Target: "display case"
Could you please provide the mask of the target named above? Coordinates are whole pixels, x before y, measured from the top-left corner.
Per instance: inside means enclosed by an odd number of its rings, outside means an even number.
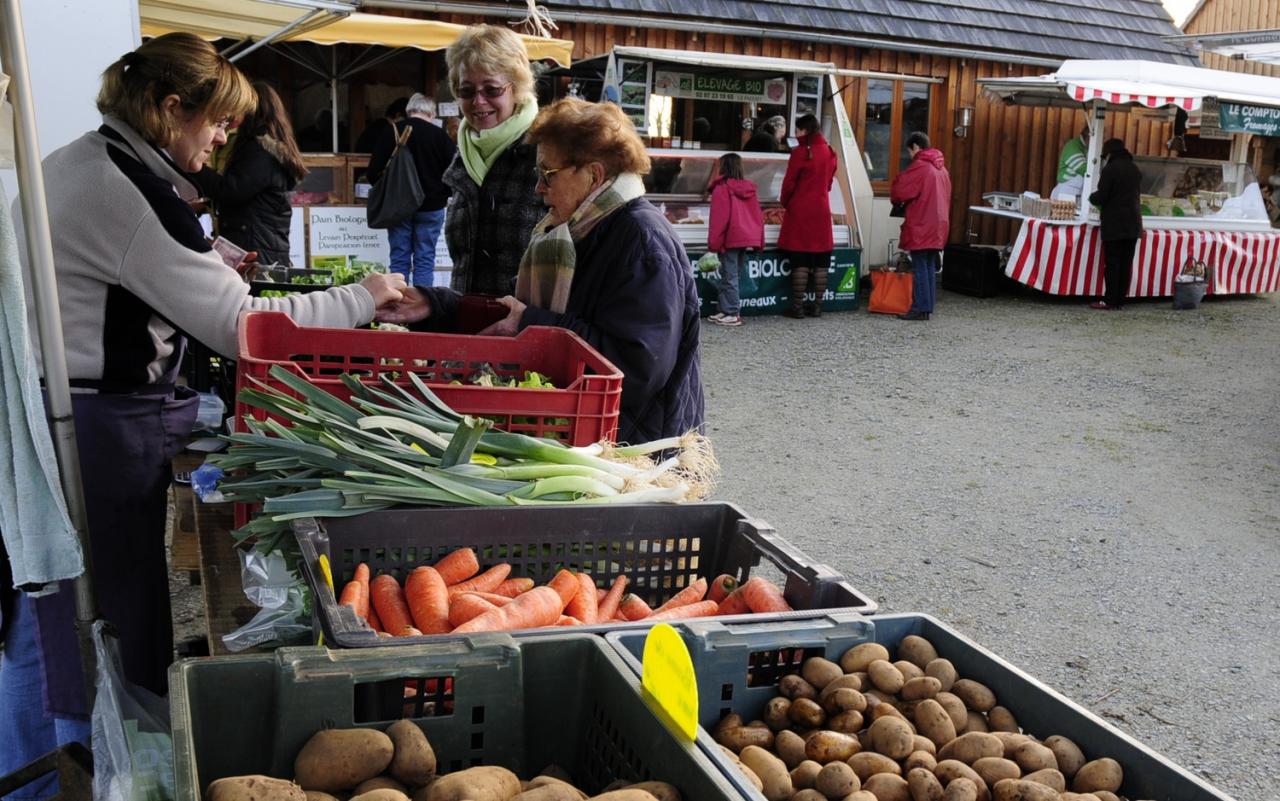
[[[1134,157],[1134,163],[1142,174],[1141,192],[1142,214],[1151,217],[1190,217],[1239,220],[1267,220],[1265,205],[1254,174],[1248,164],[1198,159],[1167,159],[1152,157]]]

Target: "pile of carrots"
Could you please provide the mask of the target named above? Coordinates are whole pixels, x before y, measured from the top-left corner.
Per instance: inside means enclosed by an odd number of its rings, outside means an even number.
[[[710,582],[701,577],[655,609],[638,596],[627,592],[628,578],[619,574],[607,589],[599,588],[589,575],[562,569],[545,585],[537,587],[531,578],[510,578],[511,564],[501,563],[482,571],[472,548],[462,548],[449,553],[434,565],[416,567],[402,584],[392,576],[383,574],[371,580],[369,567],[362,562],[356,569],[354,578],[344,586],[338,602],[353,609],[372,629],[386,636],[417,636],[452,633],[456,634],[560,626],[589,625],[611,622],[666,621],[705,616],[792,611],[779,588],[767,579],[755,576],[740,585],[732,576],[722,575]]]

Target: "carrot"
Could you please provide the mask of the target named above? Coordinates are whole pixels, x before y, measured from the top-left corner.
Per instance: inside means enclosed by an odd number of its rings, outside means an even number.
[[[394,636],[403,636],[406,630],[412,626],[412,617],[403,591],[398,581],[390,575],[382,574],[371,581],[371,599],[372,605],[383,625],[384,630]]]
[[[603,601],[607,593],[606,589],[597,587],[596,589],[597,605],[598,605],[600,601]]]
[[[645,601],[635,594],[627,594],[621,601],[618,608],[618,612],[628,621],[632,621],[644,619],[653,614],[652,610]]]
[[[677,593],[655,610],[655,614],[662,613],[674,608],[687,605],[701,601],[706,594],[707,584],[705,578],[698,578],[695,582]]]
[[[507,579],[500,584],[493,591],[494,593],[513,598],[531,589],[536,585],[532,578],[522,577],[521,578]]]
[[[567,569],[561,569],[546,586],[555,590],[562,600],[561,612],[565,609],[580,589],[580,585],[576,576]]]
[[[471,595],[479,597],[495,606],[499,607],[507,605],[514,599],[510,597],[492,593],[472,591],[460,594],[455,597],[461,597],[461,595]],[[456,598],[451,598],[451,602]]]
[[[737,580],[733,576],[726,574],[721,574],[712,581],[709,587],[707,598],[717,602],[721,602],[735,589],[739,586]]]
[[[746,596],[744,592],[744,585],[734,589],[720,604],[716,615],[731,615],[746,614],[751,611],[746,601]]]
[[[578,573],[579,590],[565,608],[564,613],[578,619],[584,624],[594,624],[597,620],[598,599],[594,582],[586,573]]]
[[[375,632],[381,633],[385,633],[385,630],[381,621],[372,603],[371,602],[369,609],[369,614],[366,621]]]
[[[423,632],[412,626],[408,626],[410,627],[405,628],[400,636],[423,636]]]
[[[619,605],[628,582],[628,578],[624,575],[619,575],[598,605],[597,614],[597,621],[602,622],[613,620],[617,614]]]
[[[490,602],[471,593],[465,593],[451,599],[448,616],[448,621],[451,628],[455,628],[470,620],[498,607]]]
[[[654,621],[660,621],[708,616],[716,614],[719,606],[715,601],[707,600],[670,608],[664,611],[659,611],[647,618],[645,622]]]
[[[782,591],[772,582],[761,577],[756,577],[750,579],[742,585],[743,599],[752,612],[759,613],[768,613],[792,611],[792,607],[785,601]]]
[[[584,622],[572,616],[566,615],[561,615],[557,622],[554,624],[557,626],[572,626],[583,625]]]
[[[561,597],[552,587],[535,587],[535,588],[521,595],[506,606],[486,612],[456,628],[453,633],[466,633],[492,631],[501,631],[549,626],[556,624],[560,617],[563,606]]]
[[[452,585],[448,587],[448,593],[451,597],[459,593],[473,591],[491,592],[506,579],[512,568],[509,563],[499,563],[479,575],[469,579]]]
[[[449,622],[449,598],[448,589],[440,573],[431,567],[423,566],[412,571],[405,582],[405,594],[415,625],[426,634],[435,634],[448,633],[451,629]]]
[[[433,566],[443,579],[447,585],[454,585],[470,578],[480,571],[479,564],[473,548],[468,547],[455,550],[446,555],[438,561]]]
[[[339,605],[349,606],[358,616],[367,617],[368,599],[366,587],[354,579],[345,585],[339,598]],[[362,605],[366,611],[361,611]]]

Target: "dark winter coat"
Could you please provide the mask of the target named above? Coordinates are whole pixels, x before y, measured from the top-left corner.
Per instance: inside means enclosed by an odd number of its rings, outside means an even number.
[[[453,263],[451,286],[464,294],[513,295],[515,278],[534,226],[546,213],[546,208],[536,191],[536,146],[525,143],[523,137],[511,145],[499,156],[486,174],[483,186],[478,186],[467,172],[460,157],[455,157],[443,176],[443,183],[453,190],[445,223],[445,236]]]
[[[418,212],[435,211],[445,208],[451,192],[443,182],[443,175],[455,156],[457,148],[446,132],[438,126],[426,120],[411,117],[392,128],[388,126],[381,137],[375,141],[367,173],[370,184],[375,183],[382,174],[395,147],[396,137],[400,135],[406,125],[413,130],[405,146],[412,155],[421,186],[424,192],[424,198]]]
[[[247,132],[242,132],[224,172],[220,174],[207,167],[194,176],[203,191],[214,203],[216,208],[219,234],[244,249],[259,252],[258,262],[289,264],[289,234],[292,212],[288,194],[298,182],[283,162],[283,149],[279,142],[268,135],[246,136]]]
[[[756,130],[741,149],[746,152],[755,152],[774,153],[787,152],[786,148],[780,143],[772,133],[760,130]]]
[[[1140,195],[1141,189],[1141,174],[1129,151],[1122,150],[1111,154],[1101,173],[1097,189],[1089,196],[1089,202],[1100,209],[1101,236],[1103,241],[1134,240],[1141,238],[1143,230]]]
[[[777,246],[784,251],[815,253],[830,252],[833,248],[833,234],[829,195],[836,169],[836,154],[821,134],[816,133],[798,139],[800,144],[792,150],[783,182],[780,199],[786,210]]]
[[[890,189],[890,202],[905,204],[905,213],[899,237],[899,246],[903,251],[940,250],[945,249],[949,235],[949,213],[952,185],[942,152],[934,148],[927,148],[917,152],[909,166],[897,175]]]

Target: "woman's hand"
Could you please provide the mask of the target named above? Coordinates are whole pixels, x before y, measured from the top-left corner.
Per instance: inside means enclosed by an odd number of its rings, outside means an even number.
[[[389,304],[397,303],[401,300],[406,289],[406,282],[404,276],[399,273],[371,273],[359,283],[372,295],[376,309],[380,309]],[[395,320],[386,320],[391,323]]]
[[[415,287],[407,287],[402,291],[400,300],[388,304],[379,308],[375,315],[375,319],[379,322],[393,323],[402,325],[419,322],[430,317],[432,310],[429,299]]]
[[[527,305],[512,296],[505,296],[497,301],[510,309],[507,317],[494,323],[477,333],[482,336],[514,336],[518,333],[520,320]]]

